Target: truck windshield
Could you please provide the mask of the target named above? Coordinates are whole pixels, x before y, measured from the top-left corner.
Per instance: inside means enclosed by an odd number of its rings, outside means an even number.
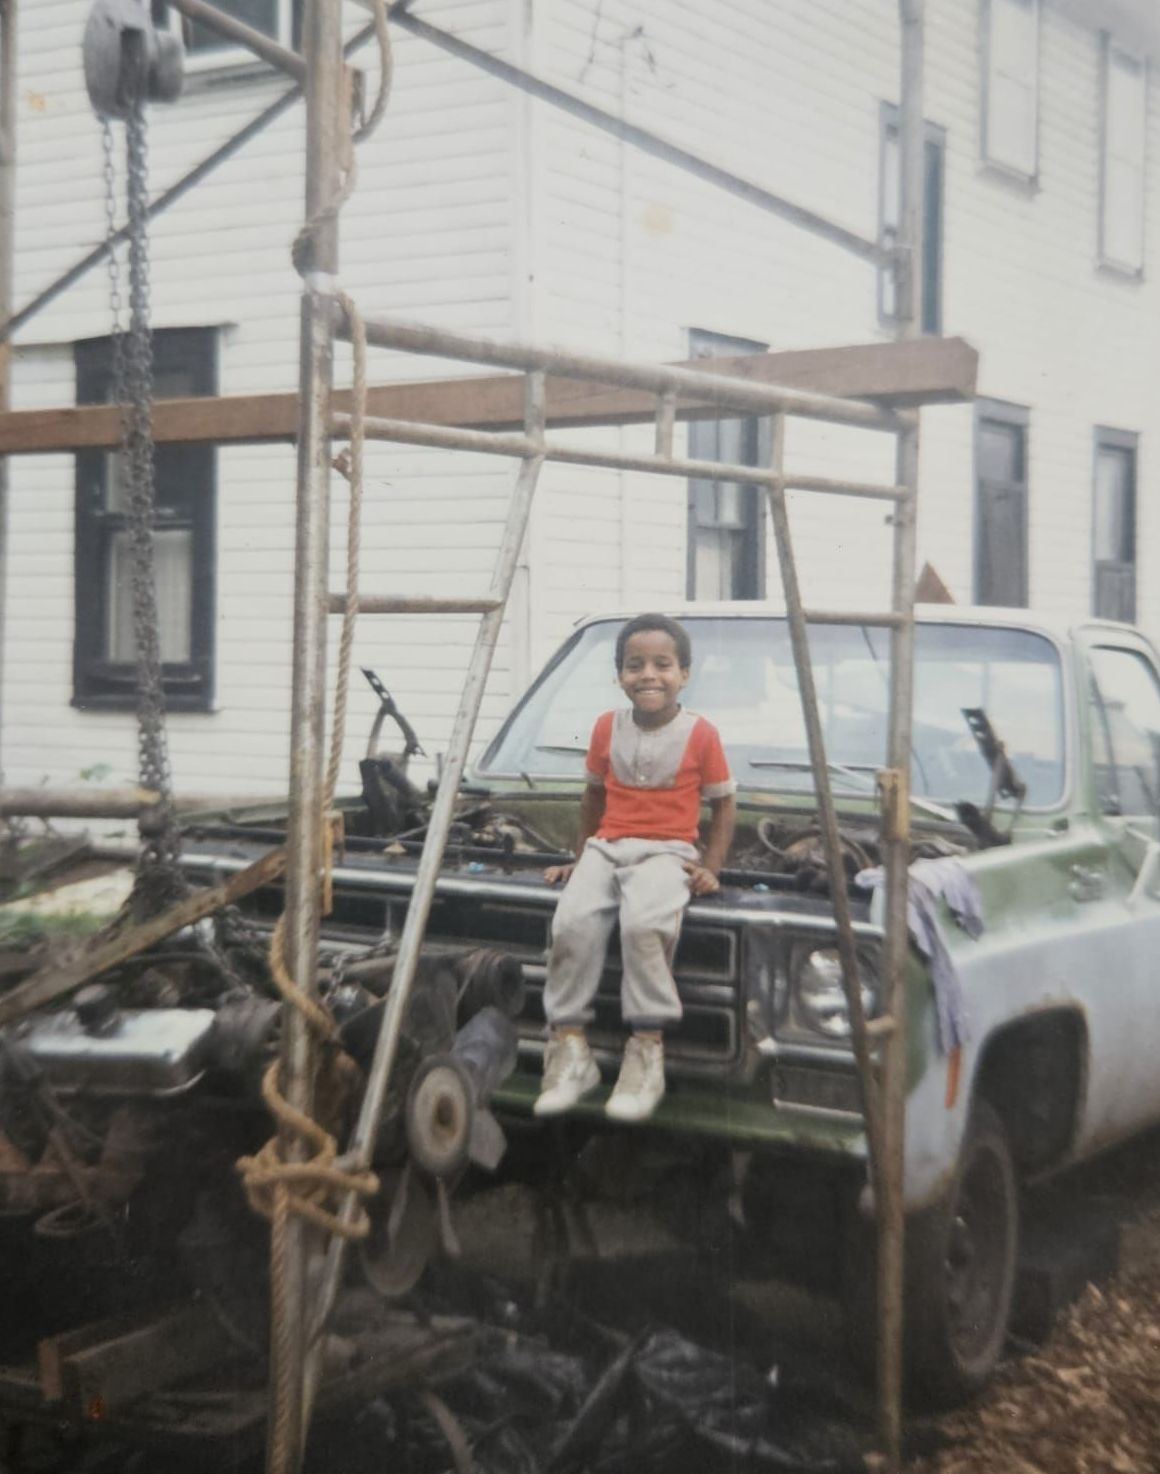
[[[1028,807],[1049,807],[1061,798],[1065,773],[1062,680],[1058,652],[1049,640],[1025,630],[971,625],[918,624],[916,631],[912,780],[914,793],[944,802],[986,800],[990,777],[961,711],[982,706],[1028,788]],[[684,704],[712,720],[722,733],[734,775],[742,789],[809,791],[812,781],[787,623],[783,618],[707,616],[684,619],[693,645],[693,666]],[[624,703],[613,672],[618,620],[589,624],[569,641],[514,712],[477,766],[481,774],[580,779],[592,724],[601,712]],[[885,764],[889,667],[888,632],[863,626],[817,626],[809,636],[829,762],[869,774]]]

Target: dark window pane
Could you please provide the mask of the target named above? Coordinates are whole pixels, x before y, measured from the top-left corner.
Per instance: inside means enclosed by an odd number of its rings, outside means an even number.
[[[280,0],[214,0],[217,8],[270,36],[277,36]],[[217,50],[232,49],[236,44],[195,21],[190,27],[188,44],[191,52],[198,54],[206,54]]]
[[[923,252],[920,273],[920,309],[923,332],[935,334],[941,332],[942,233],[945,139],[942,131],[928,124],[924,147],[924,193]],[[882,131],[880,159],[880,244],[892,246],[896,240],[899,221],[900,160],[897,109],[884,109],[885,124]],[[896,315],[894,272],[888,266],[879,269],[879,314],[885,321],[895,320]]]
[[[924,227],[922,274],[922,327],[924,332],[935,335],[941,331],[942,218],[942,200],[944,151],[942,142],[927,139],[925,149]]]
[[[213,652],[215,450],[210,445],[162,445],[154,456],[154,546],[160,644],[167,701],[176,708],[205,709],[212,698]],[[74,699],[78,705],[131,708],[134,701],[133,585],[128,526],[131,510],[128,484],[120,454],[89,450],[76,456],[76,510]],[[156,395],[168,397],[216,393],[216,333],[206,329],[157,330],[153,338]],[[75,347],[78,402],[105,403],[113,396],[114,351],[111,339],[82,342]]]
[[[986,480],[1015,482],[1023,479],[1022,452],[1023,448],[1023,429],[1018,426],[985,420],[980,422],[978,441],[978,468],[980,477]]]
[[[1097,449],[1095,483],[1094,528],[1094,557],[1100,561],[1132,562],[1134,557],[1135,456],[1131,449],[1102,445]]]
[[[976,598],[980,604],[1023,607],[1028,599],[1027,538],[1026,427],[1017,422],[981,415],[977,424],[976,447],[977,477],[976,502]]]
[[[687,593],[693,599],[749,599],[762,597],[762,527],[759,489],[738,483],[701,480],[690,482]],[[749,465],[758,463],[760,437],[758,420],[735,418],[721,421],[701,420],[690,423],[688,447],[692,459]],[[691,334],[692,357],[733,356],[764,350],[759,343],[696,331]]]

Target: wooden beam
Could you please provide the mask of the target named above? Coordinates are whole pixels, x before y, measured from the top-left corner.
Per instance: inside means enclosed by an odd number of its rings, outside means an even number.
[[[174,933],[210,915],[282,876],[286,865],[286,849],[279,847],[217,886],[200,890],[149,920],[100,939],[72,962],[49,964],[0,998],[0,1027],[79,988],[90,979],[122,963]]]
[[[960,338],[925,338],[910,341],[692,360],[684,366],[768,384],[878,402],[891,408],[969,400],[975,395],[978,353]],[[499,431],[523,427],[523,377],[513,373],[379,386],[368,390],[367,414],[379,417]],[[157,443],[291,442],[298,432],[298,395],[289,393],[161,400],[154,407],[154,438]],[[115,448],[120,444],[121,416],[117,406],[96,405],[0,413],[0,456]],[[653,394],[550,375],[547,380],[547,424],[553,428],[653,423],[657,408]],[[675,417],[682,420],[716,418],[720,412],[712,402],[678,401]],[[333,410],[350,413],[350,395],[344,391],[334,396]]]
[[[60,1358],[59,1374],[63,1399],[74,1417],[87,1421],[102,1421],[144,1396],[228,1363],[236,1357],[217,1319],[206,1304],[194,1304],[174,1310],[137,1327],[114,1332],[110,1337],[65,1352]]]
[[[137,818],[143,809],[154,807],[160,800],[160,794],[148,789],[90,786],[73,788],[0,789],[0,819],[18,816],[40,818]],[[225,810],[276,805],[278,801],[268,794],[214,793],[178,793],[173,796],[174,807],[181,813]]]

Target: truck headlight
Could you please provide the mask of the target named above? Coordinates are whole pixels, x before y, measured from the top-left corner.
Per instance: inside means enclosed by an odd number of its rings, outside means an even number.
[[[843,987],[840,957],[837,948],[802,945],[795,949],[791,969],[791,988],[794,1012],[800,1025],[830,1039],[845,1041],[851,1037],[849,1012]],[[863,1008],[867,1018],[874,1016],[877,1004],[876,979],[866,957],[860,954],[858,958]]]

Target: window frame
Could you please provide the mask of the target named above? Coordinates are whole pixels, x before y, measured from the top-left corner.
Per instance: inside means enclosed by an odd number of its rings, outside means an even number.
[[[767,506],[760,487],[751,483],[738,484],[745,499],[747,514],[741,530],[749,533],[744,569],[746,581],[752,585],[753,593],[731,593],[729,602],[751,602],[766,597]],[[687,335],[688,359],[733,356],[768,352],[768,343],[698,328],[689,328]],[[696,529],[714,526],[698,519],[696,488],[701,482],[691,477],[687,483],[686,544],[686,598],[696,603]],[[771,423],[769,419],[753,416],[730,415],[729,420],[741,420],[747,449],[755,468],[768,461],[771,449]],[[723,421],[707,419],[689,421],[687,451],[689,459],[712,460],[707,447],[696,444],[707,426],[717,427]],[[721,530],[729,530],[728,524],[720,524]]]
[[[228,44],[223,37],[223,47],[200,53],[184,47],[184,66],[187,75],[192,76],[223,70],[233,70],[250,67],[273,71],[271,64],[246,47]],[[297,49],[301,17],[301,0],[275,0],[278,14],[277,30],[270,35],[278,43],[291,49]],[[167,21],[172,32],[184,41],[184,25],[186,18],[180,11],[166,6]],[[229,13],[229,0],[213,0],[214,4]]]
[[[973,602],[984,607],[1028,608],[1030,593],[1030,412],[1028,408],[1004,401],[980,398],[976,401],[973,432]],[[983,534],[984,479],[981,474],[981,442],[983,425],[988,421],[1019,430],[1022,436],[1022,481],[1003,483],[1009,491],[1020,493],[1022,498],[1021,601],[1013,605],[987,602],[983,597],[983,561],[986,544]]]
[[[1156,812],[1125,813],[1116,744],[1107,702],[1096,672],[1095,657],[1101,653],[1129,656],[1139,661],[1147,672],[1156,691],[1160,695],[1160,674],[1157,670],[1154,653],[1140,644],[1111,640],[1094,633],[1085,643],[1084,657],[1089,709],[1088,720],[1093,732],[1090,748],[1090,794],[1094,809],[1102,818],[1131,824],[1142,819],[1150,821],[1160,818]],[[1098,724],[1109,762],[1109,771],[1114,782],[1106,794],[1101,794],[1097,781],[1096,744],[1094,728]],[[1155,768],[1149,771],[1149,782],[1155,782]],[[1115,807],[1110,807],[1107,800],[1115,798]]]
[[[1099,111],[1099,182],[1097,250],[1099,266],[1138,281],[1143,278],[1146,255],[1147,134],[1148,116],[1149,71],[1147,57],[1135,53],[1117,43],[1109,32],[1101,32]],[[1111,69],[1117,55],[1139,70],[1143,93],[1143,112],[1140,143],[1140,184],[1137,204],[1139,249],[1139,262],[1129,262],[1112,255],[1107,246],[1107,205],[1110,121]]]
[[[1093,616],[1099,618],[1119,618],[1102,614],[1098,608],[1098,576],[1101,565],[1132,569],[1132,617],[1118,622],[1135,624],[1138,599],[1139,550],[1138,541],[1139,483],[1139,433],[1098,426],[1093,431],[1092,489],[1091,508],[1091,593],[1090,604]],[[1099,459],[1103,450],[1126,452],[1131,455],[1130,523],[1132,558],[1126,562],[1119,560],[1099,560],[1096,556],[1097,498]]]
[[[993,154],[991,114],[992,94],[992,65],[994,18],[996,7],[1002,4],[1018,4],[1021,0],[980,0],[980,156],[985,167],[1016,181],[1035,187],[1039,184],[1042,33],[1042,0],[1030,0],[1034,26],[1033,124],[1032,161],[1030,171]]]
[[[946,129],[940,125],[924,120],[924,221],[920,292],[921,331],[925,335],[938,336],[943,330],[943,278],[945,234]],[[896,104],[881,100],[879,107],[878,209],[878,243],[885,247],[893,246],[899,226],[886,224],[887,182],[886,149],[889,136],[898,137],[900,113]],[[877,313],[880,326],[894,326],[899,319],[887,297],[893,290],[893,267],[880,265],[877,272]],[[929,159],[932,148],[936,151],[938,162],[938,197],[934,207],[936,231],[932,234]],[[931,274],[932,261],[937,269]]]
[[[95,449],[75,452],[74,628],[72,706],[81,710],[132,711],[137,703],[135,663],[108,658],[110,599],[108,564],[112,538],[127,525],[125,515],[106,508],[110,451]],[[188,530],[191,535],[190,659],[162,664],[162,681],[166,707],[172,711],[205,712],[213,709],[215,674],[217,453],[212,443],[160,445],[156,452],[162,474],[167,463],[177,492],[168,508],[160,497],[157,524],[167,530]],[[154,365],[159,370],[192,364],[192,381],[195,395],[216,396],[218,383],[218,332],[212,328],[157,329],[153,336]],[[112,363],[112,339],[103,336],[74,343],[78,404],[107,403]]]

